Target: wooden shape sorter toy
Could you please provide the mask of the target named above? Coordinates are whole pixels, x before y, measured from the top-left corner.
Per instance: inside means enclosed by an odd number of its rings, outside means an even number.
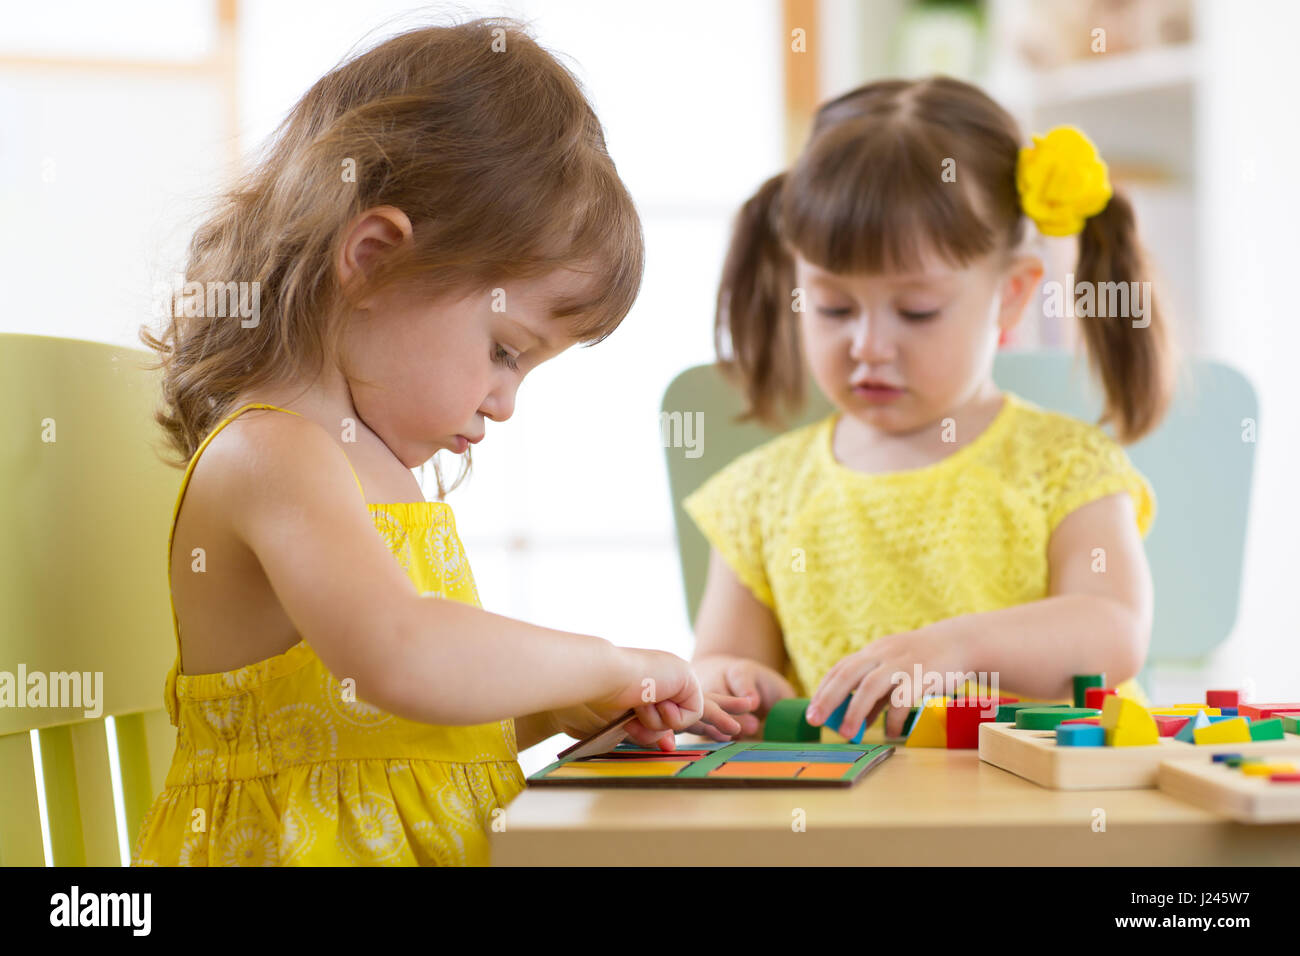
[[[979,725],[979,759],[1050,789],[1076,790],[1156,788],[1166,760],[1208,765],[1215,755],[1231,755],[1280,763],[1300,763],[1300,726],[1287,718],[1291,704],[1241,705],[1242,717],[1235,714],[1236,692],[1210,691],[1205,705],[1191,704],[1146,708],[1134,701],[1113,696],[1094,695],[1103,702],[1103,711],[1094,717],[1078,716],[1052,727],[1050,709],[1019,709],[1010,723],[1004,718]],[[1254,787],[1243,772],[1237,780],[1206,771],[1199,775],[1214,779],[1216,791]],[[1193,786],[1188,780],[1197,774],[1191,771],[1177,777],[1180,794]],[[1222,797],[1225,808],[1251,802],[1244,796]],[[1284,801],[1295,797],[1269,795],[1261,801]],[[1293,793],[1280,780],[1278,793]]]
[[[1294,758],[1270,757],[1243,760],[1217,759],[1207,755],[1165,760],[1159,765],[1158,786],[1165,793],[1206,809],[1223,814],[1239,822],[1256,824],[1300,822],[1300,756],[1298,752]]]
[[[651,750],[626,741],[602,754],[561,758],[527,779],[529,786],[670,788],[771,787],[807,788],[850,787],[892,754],[894,747],[885,745],[824,744],[809,742],[735,741],[691,744],[678,751]]]

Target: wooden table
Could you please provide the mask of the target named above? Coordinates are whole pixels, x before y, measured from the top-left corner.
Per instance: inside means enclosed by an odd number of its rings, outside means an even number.
[[[563,789],[528,789],[507,808],[504,831],[491,833],[493,865],[914,865],[918,864],[1087,865],[1297,865],[1300,861],[1300,824],[1246,825],[1227,820],[1154,790],[1058,791],[1046,789],[979,760],[976,750],[908,749],[901,746],[856,786],[846,790],[735,789],[710,791]],[[797,833],[793,826],[801,811],[806,830]],[[1104,812],[1104,832],[1093,826]],[[680,737],[680,749],[694,738]]]

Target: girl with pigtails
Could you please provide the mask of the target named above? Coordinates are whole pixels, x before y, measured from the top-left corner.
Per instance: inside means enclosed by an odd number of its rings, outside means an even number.
[[[766,181],[739,212],[720,284],[715,328],[720,367],[745,397],[745,417],[776,426],[802,403],[808,374],[835,408],[827,417],[774,438],[723,467],[683,503],[712,546],[706,589],[697,614],[695,667],[705,690],[748,697],[756,710],[737,718],[749,736],[778,699],[809,696],[808,722],[822,724],[847,701],[832,729],[851,739],[886,710],[885,734],[900,735],[909,707],[924,699],[913,675],[942,675],[946,694],[979,680],[1026,701],[1069,699],[1072,675],[1104,673],[1120,695],[1147,702],[1134,678],[1143,665],[1151,633],[1153,588],[1142,542],[1156,514],[1155,493],[1121,448],[1156,428],[1171,401],[1177,361],[1163,315],[1150,299],[1141,323],[1124,316],[1080,318],[1080,339],[1106,399],[1099,423],[1078,421],[997,387],[991,374],[1000,337],[1019,322],[1043,275],[1043,237],[1077,236],[1076,289],[1148,280],[1131,205],[1110,186],[1106,165],[1082,131],[1061,126],[1027,144],[1011,115],[977,88],[951,78],[871,82],[822,105],[802,153],[790,169]]]

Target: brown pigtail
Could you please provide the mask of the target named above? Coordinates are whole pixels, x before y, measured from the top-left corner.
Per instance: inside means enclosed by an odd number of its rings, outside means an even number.
[[[1141,325],[1134,326],[1132,299],[1125,297],[1129,304],[1128,314],[1117,316],[1098,310],[1095,316],[1079,318],[1089,359],[1105,390],[1105,406],[1100,423],[1112,423],[1118,440],[1128,445],[1151,431],[1164,416],[1173,397],[1176,364],[1175,347],[1154,296],[1143,293],[1145,312]],[[1087,219],[1080,235],[1076,280],[1093,289],[1099,306],[1105,283],[1141,283],[1150,277],[1138,239],[1132,205],[1116,191],[1101,212]]]
[[[744,393],[746,408],[738,421],[758,420],[781,428],[779,404],[793,410],[802,403],[804,382],[802,352],[792,306],[794,279],[793,262],[779,238],[777,222],[786,173],[769,178],[738,212],[718,292],[715,328],[715,345],[722,370]]]

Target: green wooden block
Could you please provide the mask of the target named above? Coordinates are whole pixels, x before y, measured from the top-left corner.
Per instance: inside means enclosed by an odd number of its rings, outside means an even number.
[[[1100,716],[1100,710],[1059,706],[1043,708],[1025,708],[1018,711],[1015,717],[1015,725],[1016,729],[1054,730],[1064,720],[1079,718]]]
[[[1073,680],[1073,705],[1077,708],[1083,708],[1086,703],[1085,689],[1092,687],[1105,688],[1105,674],[1090,674],[1088,675],[1074,675]]]
[[[1300,734],[1300,716],[1290,716],[1284,715],[1279,718],[1281,720],[1285,732],[1295,734]]]
[[[765,741],[790,742],[819,742],[821,737],[821,728],[809,724],[806,719],[806,710],[810,702],[809,698],[788,698],[776,702],[769,711],[764,726],[763,737]]]
[[[1275,718],[1262,720],[1251,722],[1249,726],[1250,737],[1252,741],[1269,740],[1284,740],[1284,733],[1281,719]]]
[[[1017,714],[1020,710],[1033,708],[1034,709],[1063,708],[1070,707],[1070,704],[1048,704],[1041,702],[1013,702],[999,705],[998,712],[994,722],[1011,722],[1015,720]]]

